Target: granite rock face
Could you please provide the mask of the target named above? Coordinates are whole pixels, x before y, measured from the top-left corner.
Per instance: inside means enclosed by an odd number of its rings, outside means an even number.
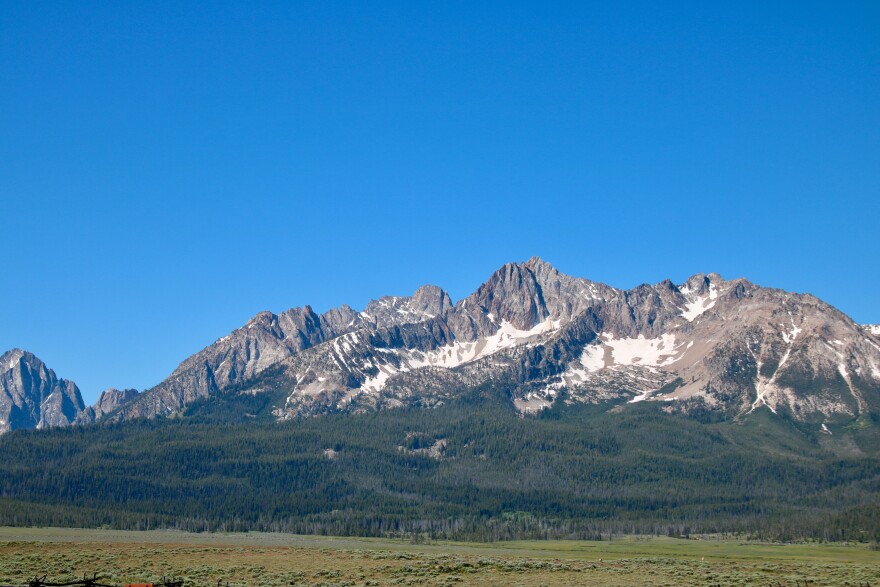
[[[534,413],[557,402],[661,401],[668,411],[716,410],[728,417],[743,417],[759,409],[818,425],[848,420],[880,411],[880,329],[860,325],[813,296],[763,288],[742,279],[726,281],[716,274],[697,274],[678,285],[669,280],[624,290],[563,274],[538,257],[523,262],[504,265],[472,294],[455,304],[439,286],[423,286],[411,296],[378,298],[359,312],[345,306],[318,315],[308,306],[277,315],[265,312],[182,363],[165,382],[115,409],[112,418],[153,417],[176,412],[198,399],[222,394],[269,393],[281,398],[271,411],[279,420],[329,411],[360,411],[409,405],[436,406],[462,390],[490,381],[505,386],[517,410]]]
[[[79,390],[73,382],[58,378],[54,372],[32,353],[18,349],[13,349],[0,356],[0,434],[14,429],[43,428],[54,426],[63,426],[91,421],[91,414],[84,404]]]
[[[0,357],[0,433],[16,428],[36,428],[174,414],[200,400],[239,394],[271,396],[271,415],[280,420],[333,411],[360,411],[408,406],[435,406],[488,382],[503,389],[515,407],[523,413],[536,412],[559,401],[588,403],[658,401],[666,411],[699,412],[714,411],[722,417],[739,418],[760,410],[821,427],[846,423],[867,414],[880,414],[880,326],[860,325],[814,296],[761,287],[743,279],[725,280],[716,274],[697,274],[678,285],[669,280],[623,290],[563,274],[537,257],[524,262],[503,265],[470,295],[455,304],[439,286],[425,285],[409,296],[386,296],[370,302],[361,312],[344,305],[318,315],[309,305],[280,313],[260,312],[243,326],[185,360],[165,381],[145,392],[109,389],[103,393],[94,407],[85,407],[76,384],[59,378],[31,353],[15,349]]]
[[[146,394],[122,407],[114,417],[118,418],[149,417],[172,413],[198,400],[205,398],[255,377],[266,369],[306,350],[354,331],[378,330],[422,321],[448,312],[452,306],[448,293],[435,286],[424,286],[415,292],[413,296],[385,297],[370,302],[363,311],[358,312],[346,305],[318,314],[309,306],[294,308],[280,314],[261,312],[244,325],[186,360],[165,380]]]
[[[135,389],[127,389],[121,390],[113,388],[109,388],[101,393],[98,400],[92,408],[95,420],[99,419],[116,410],[123,405],[129,402],[138,396],[140,392]]]

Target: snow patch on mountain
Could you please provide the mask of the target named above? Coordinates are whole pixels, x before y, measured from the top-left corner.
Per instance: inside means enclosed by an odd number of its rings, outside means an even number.
[[[641,366],[656,367],[668,366],[678,360],[684,350],[682,344],[676,345],[676,338],[674,334],[664,333],[661,337],[648,339],[641,335],[635,338],[616,338],[613,333],[601,333],[598,339],[598,344],[587,345],[572,372],[581,371],[588,373],[593,373],[609,367],[637,365]]]
[[[374,354],[364,365],[353,368],[352,362],[349,358],[353,350],[351,345],[356,342],[356,334],[352,333],[333,340],[334,359],[342,366],[367,375],[357,392],[375,395],[382,391],[390,378],[398,374],[426,367],[439,367],[450,369],[485,358],[503,350],[526,344],[537,343],[560,328],[561,320],[548,319],[527,330],[518,329],[507,321],[503,321],[497,331],[490,336],[472,341],[460,341],[429,351],[421,351],[414,349],[374,349]],[[296,391],[301,394],[314,394],[325,391],[326,386],[313,381],[309,386],[297,387]]]
[[[383,389],[388,379],[400,371],[389,366],[384,365],[379,367],[379,371],[378,374],[369,378],[362,384],[360,389],[365,392],[372,393],[377,393]]]
[[[606,365],[605,357],[606,351],[606,347],[600,344],[596,345],[590,345],[585,348],[579,362],[584,368],[586,372],[594,372],[603,369]]]
[[[845,382],[851,394],[858,404],[860,410],[867,410],[867,405],[861,394],[853,384],[851,377],[846,366],[846,355],[835,347],[825,342],[826,346],[837,356],[838,360],[837,371]]]
[[[559,329],[562,321],[549,318],[528,330],[520,330],[507,321],[502,321],[500,328],[494,334],[483,339],[467,342],[457,342],[432,351],[422,353],[418,351],[413,352],[409,361],[409,365],[411,369],[429,366],[452,368],[481,359],[503,350],[538,340],[544,336]]]
[[[802,328],[795,325],[792,319],[792,329],[788,332],[783,332],[782,335],[784,341],[789,345],[795,340],[800,332],[802,332]]]
[[[544,389],[545,398],[555,396],[561,389],[582,390],[574,395],[582,396],[585,391],[589,396],[598,398],[607,394],[608,390],[635,394],[630,403],[642,401],[650,398],[674,378],[674,373],[664,369],[680,360],[693,345],[693,340],[676,344],[676,335],[667,333],[655,338],[645,338],[643,334],[633,338],[618,338],[611,332],[602,332],[595,343],[585,347],[578,361],[571,363],[561,375],[548,383]],[[536,397],[530,402],[516,405],[521,410],[533,408],[540,403]]]
[[[479,385],[488,378],[509,382],[511,399],[522,413],[541,410],[556,401],[579,402],[680,400],[667,407],[689,411],[692,397],[739,416],[762,405],[799,419],[813,419],[816,413],[857,415],[875,404],[880,371],[880,324],[857,328],[815,297],[759,287],[743,279],[726,281],[716,274],[695,274],[679,287],[669,280],[624,291],[562,274],[537,258],[524,263],[504,265],[470,296],[456,304],[437,286],[423,286],[412,297],[388,296],[371,301],[361,313],[345,305],[318,316],[308,307],[279,314],[262,313],[218,344],[187,360],[165,383],[125,410],[125,418],[159,414],[162,406],[182,407],[185,397],[210,397],[279,363],[283,369],[254,382],[252,392],[277,389],[289,394],[287,403],[273,411],[280,419],[330,409],[382,409],[412,404],[437,405],[465,386]]]
[[[718,296],[718,288],[712,283],[709,288],[708,294],[700,296],[694,296],[688,288],[683,288],[679,291],[689,300],[685,306],[681,314],[688,322],[693,322],[696,318],[715,306]]]
[[[543,395],[536,393],[528,393],[522,398],[516,398],[513,403],[516,408],[521,414],[536,413],[550,407],[555,396],[555,393],[551,391],[547,395]]]
[[[795,324],[793,317],[790,330],[781,332],[781,336],[787,347],[779,361],[773,373],[769,378],[762,376],[763,360],[749,345],[748,348],[756,363],[756,376],[755,387],[756,397],[747,413],[751,413],[761,405],[768,407],[773,413],[777,414],[776,407],[768,402],[772,398],[776,398],[776,406],[784,398],[793,398],[791,391],[777,385],[777,378],[782,372],[791,355],[793,344],[803,329]],[[842,345],[842,341],[831,341]],[[785,326],[781,323],[780,328]]]
[[[664,333],[660,338],[647,339],[641,334],[636,338],[628,338],[616,339],[612,333],[603,333],[602,338],[606,340],[605,345],[611,348],[612,359],[615,365],[638,365],[665,366],[675,362],[677,351],[675,344],[675,334]]]

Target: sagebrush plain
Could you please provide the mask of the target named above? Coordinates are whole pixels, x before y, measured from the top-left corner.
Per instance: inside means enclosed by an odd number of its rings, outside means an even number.
[[[38,574],[54,581],[71,580],[96,573],[112,584],[176,577],[193,587],[226,584],[233,586],[369,586],[390,585],[653,586],[657,587],[766,585],[853,586],[880,583],[880,554],[865,544],[772,544],[703,538],[630,537],[608,541],[519,541],[482,544],[443,541],[416,545],[403,540],[324,537],[261,533],[223,534],[193,534],[169,531],[139,532],[65,529],[1,528],[0,533],[0,584],[22,585]]]

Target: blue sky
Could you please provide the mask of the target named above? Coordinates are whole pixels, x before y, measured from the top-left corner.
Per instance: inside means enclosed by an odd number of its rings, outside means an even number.
[[[259,312],[309,304],[320,311],[345,302],[357,308],[381,294],[406,295],[425,282],[439,284],[457,300],[471,292],[501,264],[538,255],[568,273],[623,287],[710,271],[821,297],[861,322],[880,322],[880,271],[880,2],[671,2],[596,3],[120,2],[6,2],[0,5],[0,241],[5,279],[0,292],[0,347],[31,349],[60,375],[76,381],[90,404],[106,386],[147,388],[163,379],[183,359]]]

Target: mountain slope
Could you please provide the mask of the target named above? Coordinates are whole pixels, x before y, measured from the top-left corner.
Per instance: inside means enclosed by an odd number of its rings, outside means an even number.
[[[176,528],[199,531],[262,530],[317,534],[394,535],[422,533],[453,539],[571,538],[624,533],[727,532],[777,539],[876,540],[880,537],[878,427],[833,427],[833,436],[762,410],[742,421],[706,421],[680,414],[664,414],[663,404],[645,401],[620,409],[621,404],[557,405],[534,418],[522,418],[510,405],[504,388],[490,385],[462,393],[435,409],[404,408],[359,414],[341,413],[283,423],[245,417],[230,423],[229,408],[251,409],[259,397],[228,394],[196,403],[177,418],[125,422],[116,425],[15,432],[0,437],[0,524],[133,528]]]
[[[611,305],[618,307],[600,313],[601,329],[597,341],[585,348],[578,362],[572,362],[561,376],[548,382],[547,391],[563,388],[584,400],[611,387],[634,395],[633,402],[647,399],[670,401],[674,409],[702,403],[735,414],[746,414],[763,406],[799,420],[851,419],[865,413],[877,413],[880,408],[880,346],[849,318],[815,297],[762,288],[741,279],[730,281],[711,276],[696,276],[680,287],[665,283],[649,288],[657,295],[651,309],[652,322],[640,324],[626,316],[633,303],[623,297]]]
[[[125,404],[130,402],[139,395],[139,391],[135,389],[127,389],[121,390],[113,388],[102,391],[97,401],[90,409],[95,420],[99,419],[115,411]]]
[[[91,414],[84,405],[80,392],[75,383],[60,378],[39,359],[31,353],[18,349],[13,349],[0,356],[0,433],[20,428],[44,428],[52,426],[63,426],[75,423],[92,421]]]
[[[124,417],[153,417],[174,412],[197,400],[248,379],[294,355],[321,343],[359,329],[378,328],[423,320],[446,311],[451,305],[448,295],[437,287],[424,285],[410,297],[384,297],[372,302],[360,313],[345,305],[319,315],[309,306],[292,309],[278,315],[268,312],[259,313],[244,326],[223,337],[182,363],[167,379],[126,407],[123,413]]]
[[[136,389],[119,390],[111,388],[103,391],[94,406],[85,406],[79,389],[74,382],[60,378],[38,358],[32,353],[19,349],[13,349],[0,356],[0,434],[16,429],[39,429],[68,426],[74,424],[89,424],[113,412],[138,397],[139,393]]]
[[[264,313],[185,361],[167,380],[110,415],[116,419],[171,414],[201,399],[227,394],[266,394],[271,397],[270,411],[277,420],[336,410],[359,411],[407,405],[438,405],[464,390],[491,381],[504,381],[512,403],[523,413],[546,409],[556,401],[593,403],[614,399],[662,401],[673,411],[713,410],[734,418],[762,409],[821,426],[880,411],[880,341],[871,327],[861,327],[837,310],[813,296],[760,287],[743,279],[726,281],[716,274],[697,274],[678,286],[669,280],[624,291],[561,273],[539,258],[503,266],[469,296],[454,304],[442,289],[426,285],[410,297],[386,297],[370,303],[361,313],[345,306],[318,315],[308,306],[279,314]]]

